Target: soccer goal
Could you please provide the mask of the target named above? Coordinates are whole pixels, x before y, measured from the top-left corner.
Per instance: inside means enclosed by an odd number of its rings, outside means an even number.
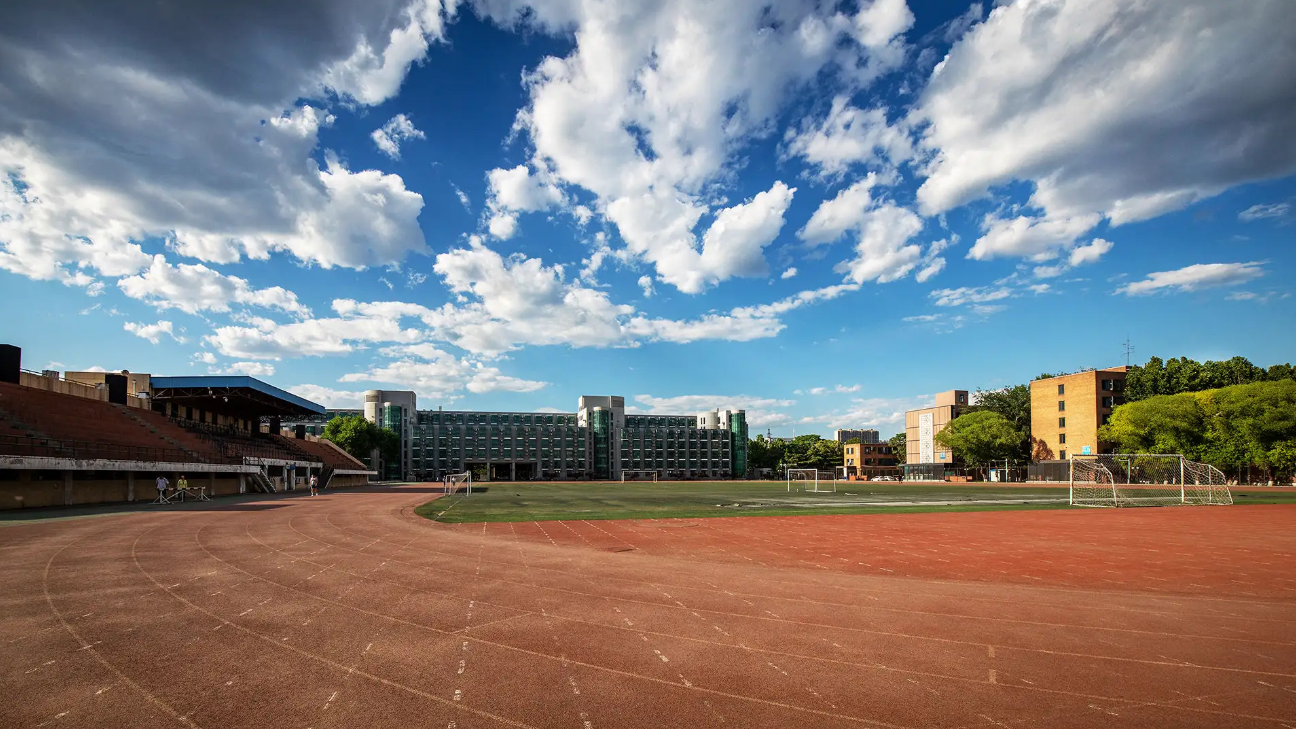
[[[447,493],[457,493],[460,485],[466,485],[466,491],[467,495],[471,495],[472,481],[472,475],[470,471],[458,474],[447,474],[446,479],[446,487],[445,489]]]
[[[623,483],[629,481],[647,481],[658,482],[658,471],[654,470],[621,470],[621,480]]]
[[[1231,505],[1233,500],[1223,473],[1211,465],[1191,461],[1178,454],[1101,454],[1072,457],[1070,472],[1070,504],[1078,506],[1120,507],[1131,506],[1214,505]]]
[[[795,490],[810,492],[836,492],[836,480],[830,471],[822,473],[816,469],[803,469],[787,469],[786,473],[788,492]]]

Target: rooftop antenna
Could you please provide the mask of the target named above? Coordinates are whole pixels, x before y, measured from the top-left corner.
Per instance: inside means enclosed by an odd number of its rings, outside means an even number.
[[[1129,367],[1131,360],[1131,354],[1135,351],[1135,347],[1131,343],[1128,333],[1127,338],[1123,344],[1125,350],[1126,362],[1126,366]]]

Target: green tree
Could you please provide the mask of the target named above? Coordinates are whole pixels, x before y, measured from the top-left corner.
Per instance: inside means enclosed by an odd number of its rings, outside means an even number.
[[[1195,459],[1205,441],[1206,415],[1198,398],[1188,394],[1159,395],[1118,406],[1113,412],[1108,424],[1099,428],[1098,441],[1109,445],[1118,453],[1179,453]]]
[[[1000,414],[989,410],[983,410],[966,413],[953,420],[935,436],[935,441],[941,445],[952,450],[956,456],[973,465],[982,465],[1007,458],[1013,458],[1021,451],[1023,435],[1013,424]]]
[[[892,453],[896,456],[898,464],[906,464],[907,448],[907,435],[904,431],[893,436],[888,442],[892,449]]]
[[[1004,417],[1020,435],[1020,447],[1008,457],[1020,462],[1028,461],[1032,459],[1030,434],[1031,430],[1031,399],[1029,385],[1021,384],[997,390],[989,391],[978,389],[974,400],[977,404],[970,408],[970,412],[987,411],[996,413]]]
[[[1124,404],[1115,409],[1109,424],[1099,429],[1099,439],[1111,445],[1118,453],[1179,453],[1193,460],[1203,461],[1234,475],[1246,466],[1257,466],[1272,477],[1290,475],[1296,464],[1296,380],[1282,379],[1231,386],[1198,392],[1156,396]]]
[[[361,415],[335,417],[326,424],[322,437],[331,441],[353,456],[367,462],[374,448],[378,447],[383,458],[390,461],[399,457],[399,436],[391,430],[380,428],[367,420]]]

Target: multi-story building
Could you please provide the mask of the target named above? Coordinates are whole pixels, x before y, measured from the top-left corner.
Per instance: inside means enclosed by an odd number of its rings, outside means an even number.
[[[1114,408],[1123,402],[1127,367],[1122,366],[1037,380],[1030,382],[1032,458],[1037,461],[1065,460],[1074,455],[1085,455],[1106,452],[1107,446],[1098,440],[1097,429],[1107,423]]]
[[[845,445],[843,449],[844,468],[847,478],[854,477],[866,479],[873,476],[889,476],[897,473],[898,460],[889,443],[858,443]]]
[[[414,392],[369,391],[365,393],[364,417],[401,435],[401,463],[388,465],[384,474],[391,478],[437,480],[449,473],[475,472],[476,477],[494,480],[569,479],[620,479],[623,473],[645,475],[654,473],[663,478],[742,478],[746,476],[748,433],[744,411],[717,410],[693,415],[627,415],[623,396],[582,396],[574,413],[436,411],[417,410]],[[324,420],[308,424],[309,429],[322,428]],[[356,411],[330,411],[329,415],[352,414]]]
[[[841,444],[851,440],[857,440],[861,443],[870,444],[876,444],[880,442],[880,435],[878,430],[874,429],[839,429],[835,431],[834,439]]]
[[[939,445],[934,437],[969,406],[968,392],[964,390],[952,390],[936,394],[934,406],[907,411],[905,416],[906,436],[905,480],[943,480],[947,468],[955,465],[955,457],[952,451]]]

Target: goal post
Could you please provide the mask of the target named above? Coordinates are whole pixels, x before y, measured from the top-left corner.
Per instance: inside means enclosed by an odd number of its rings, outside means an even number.
[[[836,492],[836,480],[831,472],[821,472],[817,469],[811,468],[793,468],[786,471],[787,484],[788,492],[792,492],[795,483],[798,490],[817,493],[822,492]]]
[[[657,482],[659,477],[658,471],[654,470],[621,470],[621,482],[624,483],[628,481],[648,481]]]
[[[1077,506],[1116,507],[1141,506],[1204,505],[1231,505],[1233,500],[1223,473],[1208,464],[1191,461],[1178,454],[1099,454],[1072,457],[1070,467],[1070,504]]]
[[[472,483],[472,476],[471,471],[457,474],[446,474],[445,489],[446,493],[456,493],[461,485],[466,485],[466,491],[467,495],[471,495]]]

